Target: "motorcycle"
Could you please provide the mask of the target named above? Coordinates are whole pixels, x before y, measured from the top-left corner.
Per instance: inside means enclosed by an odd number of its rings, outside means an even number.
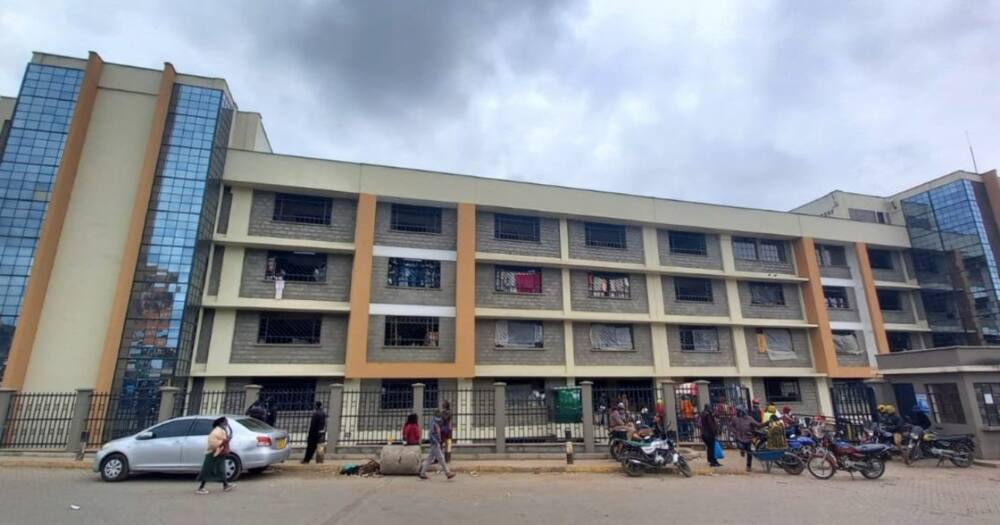
[[[685,459],[677,450],[673,441],[669,439],[654,439],[647,442],[626,442],[622,455],[621,461],[623,469],[629,477],[640,477],[648,470],[655,470],[669,466],[673,466],[685,477],[690,477],[694,474]]]
[[[804,462],[808,462],[814,454],[817,444],[815,440],[811,437],[803,435],[791,435],[788,439],[788,445],[791,453],[795,455]]]
[[[839,439],[833,440],[828,436],[823,438],[820,446],[808,461],[807,467],[811,474],[818,479],[830,479],[839,469],[849,473],[860,472],[866,479],[878,479],[884,474],[885,470],[884,456],[888,453],[888,446],[883,444],[864,444],[856,446]]]
[[[628,423],[628,429],[625,433],[625,438],[619,435],[614,431],[609,429],[609,453],[612,459],[616,461],[621,461],[623,452],[630,440],[635,441],[649,443],[653,438],[653,429],[645,424],[640,420],[637,420],[633,423]]]
[[[975,447],[974,436],[970,434],[940,436],[929,430],[915,426],[904,436],[904,448],[903,455],[904,463],[909,466],[919,460],[929,458],[938,458],[938,466],[946,459],[952,462],[958,468],[968,468],[972,464]]]

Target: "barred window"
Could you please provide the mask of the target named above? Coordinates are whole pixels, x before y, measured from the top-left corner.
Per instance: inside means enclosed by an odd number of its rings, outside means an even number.
[[[903,309],[901,294],[898,290],[877,289],[876,292],[880,309],[884,311],[902,311]]]
[[[279,276],[287,281],[310,282],[326,282],[327,258],[326,253],[275,251],[268,251],[265,273],[265,279],[272,280]]]
[[[588,223],[585,223],[585,244],[588,246],[621,249],[626,249],[626,226],[609,224],[593,223]]]
[[[697,352],[716,352],[720,351],[718,330],[716,327],[696,326],[682,326],[679,330],[681,349],[682,351]]]
[[[499,348],[543,348],[544,344],[543,333],[543,323],[539,321],[530,321],[498,320],[495,324],[495,346]]]
[[[390,258],[388,264],[388,285],[398,287],[409,288],[440,289],[440,261],[398,258]]]
[[[262,312],[259,319],[258,336],[258,344],[278,344],[315,345],[320,343],[322,320],[321,314],[306,313]]]
[[[976,392],[977,402],[982,421],[987,426],[1000,426],[1000,383],[974,383],[974,388]]]
[[[676,301],[704,302],[709,303],[713,302],[713,297],[712,282],[710,279],[698,278],[682,278],[678,277],[674,279]]]
[[[787,258],[786,254],[784,241],[766,240],[760,240],[759,245],[759,257],[761,261],[774,262],[787,262]]]
[[[697,255],[707,255],[706,236],[701,233],[676,231],[668,231],[670,253]]]
[[[630,280],[628,274],[600,273],[592,272],[588,274],[588,288],[590,297],[605,298],[626,299],[630,298]]]
[[[823,291],[827,309],[850,309],[850,305],[848,299],[847,289],[843,287],[836,287],[824,286]]]
[[[876,249],[868,249],[869,264],[872,269],[878,269],[891,270],[894,268],[893,261],[892,252],[888,250]]]
[[[542,292],[542,272],[541,268],[533,267],[515,267],[497,266],[495,270],[495,290],[499,292],[525,294]]]
[[[331,224],[333,199],[323,197],[282,193],[276,193],[272,219],[276,221],[327,225]]]
[[[540,219],[537,217],[503,214],[494,214],[495,230],[495,238],[502,240],[531,241],[538,242],[540,239]]]
[[[593,348],[603,350],[634,350],[633,330],[631,325],[609,324],[592,324],[590,330],[590,337]]]
[[[396,231],[422,233],[441,233],[442,229],[441,217],[443,212],[440,208],[397,204],[391,204],[391,217],[390,226],[391,230]]]
[[[755,305],[778,306],[786,305],[783,290],[783,285],[778,283],[769,283],[751,282],[749,284],[751,296],[751,304]]]
[[[387,316],[385,320],[385,333],[384,342],[385,346],[402,347],[410,346],[427,347],[439,347],[439,318],[433,317]]]
[[[940,383],[936,384],[925,384],[932,411],[935,415],[939,423],[965,424],[966,420],[957,385],[953,383]]]
[[[734,258],[745,260],[757,260],[757,247],[755,239],[744,237],[733,237],[732,244]]]
[[[817,244],[815,248],[818,262],[820,267],[847,267],[847,262],[845,248],[842,246]]]
[[[801,396],[798,379],[783,379],[764,379],[765,395],[767,403],[793,402],[797,402],[801,401]]]

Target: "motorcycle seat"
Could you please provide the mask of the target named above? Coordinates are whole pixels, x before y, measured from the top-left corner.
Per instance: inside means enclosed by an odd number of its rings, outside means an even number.
[[[934,440],[942,442],[961,441],[971,439],[974,437],[971,435],[944,435],[946,436],[939,435],[935,435]]]
[[[884,444],[877,444],[872,443],[868,444],[862,444],[853,448],[858,452],[864,454],[884,452],[883,451],[889,448],[889,446]]]

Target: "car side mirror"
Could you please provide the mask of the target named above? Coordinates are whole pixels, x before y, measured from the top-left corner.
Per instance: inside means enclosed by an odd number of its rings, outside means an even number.
[[[140,433],[136,435],[136,439],[139,440],[147,440],[152,439],[156,436],[153,432],[149,431],[145,431]]]

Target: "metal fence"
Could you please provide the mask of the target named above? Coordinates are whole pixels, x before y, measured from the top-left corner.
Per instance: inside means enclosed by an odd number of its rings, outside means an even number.
[[[290,445],[301,446],[306,445],[310,425],[315,408],[315,403],[320,402],[326,411],[330,407],[330,390],[319,391],[313,390],[292,390],[268,391],[261,395],[271,413],[269,418],[275,427],[287,431],[289,436],[288,440]]]
[[[642,410],[646,409],[645,423],[651,424],[658,404],[661,402],[659,390],[651,385],[647,387],[641,386],[617,387],[593,387],[593,406],[595,433],[595,441],[599,444],[607,444],[609,440],[610,429],[609,424],[610,413],[615,406],[621,404],[625,407],[626,415],[625,420],[633,422],[644,419]]]
[[[204,414],[208,415],[221,414],[242,414],[247,410],[246,391],[240,390],[208,391],[192,391],[189,395],[178,397],[185,401],[177,406],[183,407],[182,415],[195,415]]]
[[[573,441],[583,441],[583,425],[573,417],[560,417],[555,406],[555,391],[549,390],[544,392],[533,392],[525,394],[517,391],[507,391],[505,402],[506,423],[505,436],[507,443],[549,443],[565,441],[565,435],[568,430]]]
[[[496,437],[495,426],[495,392],[493,388],[482,388],[480,389],[443,389],[437,391],[437,398],[440,405],[424,402],[422,425],[426,436],[431,424],[431,419],[439,406],[447,406],[451,416],[451,437],[454,444],[468,444],[494,441]],[[400,429],[403,421],[399,420]]]
[[[158,421],[160,402],[160,393],[156,392],[142,395],[113,395],[109,393],[94,393],[91,397],[90,408],[84,424],[87,448],[96,448],[108,441],[137,433],[153,425]]]
[[[72,421],[76,397],[76,393],[17,393],[12,396],[2,436],[0,436],[0,447],[20,449],[58,449],[66,447],[69,429]]]
[[[362,390],[361,391],[344,391],[343,399],[340,434],[338,441],[343,446],[372,445],[398,439],[405,419],[413,410],[413,392],[400,391]]]

